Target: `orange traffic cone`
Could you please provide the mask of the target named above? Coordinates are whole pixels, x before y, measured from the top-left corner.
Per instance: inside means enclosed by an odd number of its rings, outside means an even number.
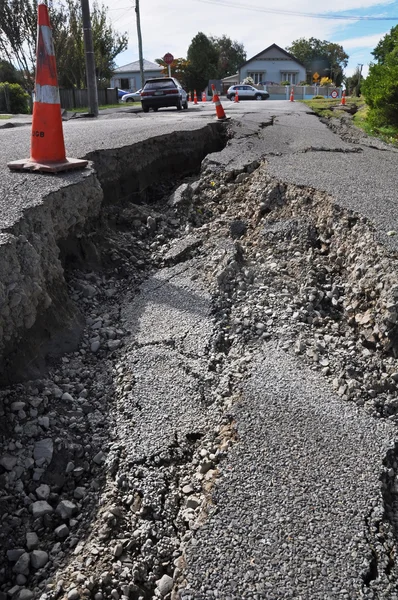
[[[237,103],[239,103],[239,98],[238,91],[236,88],[235,93],[234,102]]]
[[[294,90],[295,89],[291,88],[290,101],[290,102],[294,102]]]
[[[66,158],[63,133],[60,100],[56,70],[56,65],[48,9],[44,0],[38,0],[38,27],[36,61],[37,65],[36,74],[31,143],[31,157],[27,159],[8,163],[8,167],[12,170],[26,170],[48,172],[52,173],[67,170],[85,168],[89,161]]]
[[[204,90],[202,93],[202,102],[205,103],[206,101],[206,94]]]
[[[192,101],[191,96],[191,92],[189,92],[188,97],[188,102],[191,102]]]
[[[213,83],[211,87],[212,87],[213,99],[215,104],[217,119],[220,120],[225,120],[229,118],[230,117],[227,117],[222,106],[218,95],[216,91],[215,86]]]
[[[346,104],[346,93],[347,92],[343,91],[341,101],[341,105],[345,106]]]
[[[197,105],[198,103],[196,90],[194,90],[194,104]]]

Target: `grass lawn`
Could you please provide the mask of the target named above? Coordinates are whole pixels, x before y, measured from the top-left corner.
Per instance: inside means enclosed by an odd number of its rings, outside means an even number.
[[[140,102],[136,102],[132,103],[124,103],[105,105],[99,106],[99,110],[107,109],[112,108],[121,108],[132,107],[137,106],[142,104]],[[71,111],[69,112],[84,113],[89,112],[89,108],[87,107],[82,107],[84,108],[67,109]]]
[[[7,119],[11,118],[11,116],[7,114],[8,115],[1,115],[0,113],[0,119]]]
[[[338,118],[345,114],[343,111],[339,112],[330,110],[330,106],[337,106],[341,104],[341,99],[329,99],[324,98],[320,99],[303,100],[302,102],[309,106],[317,115],[328,118],[335,117],[333,118]],[[366,104],[362,98],[346,97],[346,105],[349,106],[355,103],[359,110]]]
[[[391,126],[378,128],[370,126],[366,119],[367,118],[368,108],[363,98],[347,97],[346,101],[347,105],[355,104],[359,110],[353,116],[353,124],[364,131],[370,136],[378,138],[385,142],[398,146],[398,127]],[[331,111],[330,107],[341,103],[340,99],[335,100],[327,99],[313,99],[301,101],[307,105],[319,116],[327,118],[341,118],[345,113],[342,111]]]
[[[368,109],[365,103],[364,105],[353,117],[353,121],[356,126],[364,130],[367,134],[371,136],[376,137],[387,143],[390,143],[398,147],[398,126],[393,126],[375,127],[370,125],[366,120]]]

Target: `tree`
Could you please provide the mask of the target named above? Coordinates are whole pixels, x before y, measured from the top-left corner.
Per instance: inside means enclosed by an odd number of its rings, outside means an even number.
[[[219,54],[211,41],[204,33],[199,32],[192,40],[188,50],[187,57],[188,63],[186,71],[186,84],[188,89],[200,91],[204,90],[208,84],[209,79],[216,78],[218,71],[218,64]]]
[[[179,80],[181,84],[184,88],[187,86],[186,81],[186,74],[188,63],[185,58],[177,58],[171,63],[170,67],[171,75]],[[163,59],[159,58],[154,61],[164,68],[163,69],[162,74],[167,76],[169,71],[168,66]]]
[[[5,60],[0,60],[0,82],[17,83],[21,84],[22,80],[22,76],[14,66],[9,62]]]
[[[217,70],[216,78],[221,79],[230,75],[234,75],[246,60],[247,55],[243,45],[236,41],[232,41],[229,37],[223,35],[220,37],[209,37],[210,41],[218,53]]]
[[[203,90],[208,84],[208,79],[221,79],[229,75],[236,73],[239,68],[246,60],[246,53],[242,44],[232,40],[225,35],[218,37],[208,37],[204,34],[200,32],[194,37],[188,50],[188,59],[182,58],[176,58],[170,66],[172,75],[176,77],[186,89],[192,89]],[[163,67],[163,74],[168,75],[168,65],[165,64],[162,58],[157,58],[156,62]]]
[[[33,90],[34,86],[34,74],[33,67],[35,59],[35,45],[37,26],[37,17],[36,0],[0,0],[0,52],[11,64],[16,64],[22,75],[25,85],[28,90]]]
[[[347,91],[349,95],[354,95],[359,96],[361,91],[361,85],[364,79],[364,78],[361,74],[361,70],[359,66],[358,66],[355,71],[351,77],[346,77],[344,81]]]
[[[362,92],[369,107],[367,118],[368,123],[376,127],[398,125],[398,48],[395,44],[395,40],[398,39],[398,27],[394,26],[391,30],[379,43],[372,54],[377,58],[378,63],[370,65],[368,77],[361,83]]]
[[[17,64],[23,76],[26,88],[33,91],[34,85],[35,53],[37,27],[37,0],[0,0],[0,53],[6,57],[8,61]],[[61,87],[86,87],[83,30],[80,0],[60,0],[50,8],[50,12],[59,83]],[[127,34],[120,35],[114,31],[107,19],[107,8],[94,2],[91,9],[92,29],[98,80],[98,85],[106,85],[111,73],[115,66],[114,61],[115,57],[127,47]]]
[[[60,87],[71,87],[82,88],[86,87],[85,56],[81,6],[80,0],[65,0],[65,4],[61,8],[53,21],[53,32],[55,53],[57,58],[57,64],[59,83]],[[107,21],[107,9],[94,2],[91,8],[91,22],[98,87],[106,86],[115,67],[114,60],[118,54],[127,48],[127,34],[119,35]]]
[[[323,77],[327,76],[337,85],[341,84],[344,76],[343,69],[347,66],[348,60],[348,56],[341,45],[327,41],[322,41],[312,37],[308,39],[301,38],[293,42],[286,50],[294,56],[299,61],[305,65],[307,73],[307,80],[309,84],[315,72]]]
[[[397,46],[398,48],[398,26],[394,26],[389,33],[384,36],[379,42],[375,49],[373,50],[372,54],[375,58],[378,64],[384,64],[388,55],[392,53]]]
[[[367,121],[373,126],[379,127],[393,125],[398,125],[398,69],[397,50],[395,50],[385,56],[383,63],[370,65],[369,74],[362,84],[362,92],[369,107]]]

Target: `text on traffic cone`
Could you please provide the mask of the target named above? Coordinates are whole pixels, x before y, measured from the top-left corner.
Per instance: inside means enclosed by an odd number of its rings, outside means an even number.
[[[55,172],[85,167],[89,161],[66,158],[62,124],[60,99],[58,86],[55,56],[48,10],[45,0],[38,0],[38,23],[36,61],[35,99],[33,109],[33,114],[31,144],[31,155],[29,159],[8,163],[9,168],[19,170],[23,169],[50,172]]]

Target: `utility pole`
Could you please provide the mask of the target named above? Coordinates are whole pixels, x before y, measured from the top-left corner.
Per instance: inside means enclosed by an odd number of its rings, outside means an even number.
[[[140,72],[141,82],[141,88],[143,88],[145,83],[144,72],[143,56],[142,41],[141,28],[140,19],[139,0],[136,0],[135,9],[136,14],[137,30],[138,41],[139,57]]]
[[[356,92],[356,96],[358,97],[360,96],[360,92],[361,76],[362,72],[363,64],[358,64],[359,70],[357,86]]]
[[[91,25],[91,21],[89,4],[89,0],[81,0],[85,52],[86,75],[87,83],[88,95],[89,111],[91,115],[97,117],[98,115],[98,97],[96,77],[94,51]]]

